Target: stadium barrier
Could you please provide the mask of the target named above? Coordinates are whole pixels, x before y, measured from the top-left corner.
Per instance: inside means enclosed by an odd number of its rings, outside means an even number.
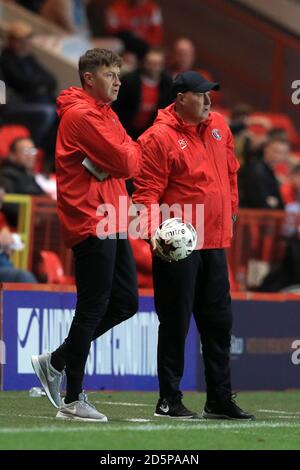
[[[17,213],[17,225],[14,230],[20,235],[21,239],[24,244],[24,249],[19,251],[14,251],[11,255],[11,260],[14,265],[15,266],[21,269],[27,269],[29,261],[29,253],[31,245],[30,240],[31,232],[31,228],[30,226],[32,218],[32,199],[29,195],[5,194],[4,202],[7,207],[10,207],[13,214]]]
[[[287,213],[280,211],[256,209],[239,209],[239,216],[234,228],[234,235],[231,247],[228,251],[228,260],[232,276],[238,287],[238,290],[245,290],[249,288],[256,289],[260,284],[263,278],[269,271],[272,266],[279,263],[285,253],[288,237],[297,231],[297,227],[300,226],[300,218],[299,214]]]
[[[232,336],[231,357],[232,383],[235,390],[280,390],[300,387],[300,296],[288,294],[270,294],[236,293],[233,297],[234,326]],[[75,304],[75,287],[48,285],[2,284],[0,292],[1,344],[6,348],[6,364],[2,364],[1,375],[1,390],[26,390],[39,385],[31,367],[30,359],[31,355],[52,351],[65,339],[71,323]],[[141,290],[140,295],[140,305],[138,314],[105,334],[93,343],[86,367],[84,386],[87,390],[158,390],[156,362],[156,352],[158,323],[151,290]],[[201,346],[194,322],[192,322],[186,345],[185,375],[182,384],[182,390],[205,390],[203,364],[201,358]]]
[[[239,216],[234,229],[234,235],[231,248],[227,251],[232,283],[232,290],[239,290],[243,291],[249,288],[255,289],[274,264],[279,263],[285,253],[287,234],[292,230],[296,230],[300,225],[300,216],[296,214],[287,214],[283,211],[248,209],[239,209]],[[56,202],[46,196],[29,196],[7,195],[5,200],[6,204],[17,202],[20,206],[18,224],[16,230],[21,232],[26,248],[26,256],[16,255],[13,260],[16,267],[35,271],[42,250],[55,252],[60,259],[66,276],[74,276],[74,270],[71,250],[66,248],[61,235],[57,212]]]

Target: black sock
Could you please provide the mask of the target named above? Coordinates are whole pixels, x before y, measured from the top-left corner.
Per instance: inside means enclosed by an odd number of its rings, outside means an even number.
[[[79,399],[79,394],[82,393],[82,376],[80,375],[71,375],[67,373],[67,385],[66,396],[64,400],[66,404],[76,401]]]
[[[62,372],[65,367],[66,363],[66,348],[67,350],[66,342],[64,342],[58,349],[53,352],[52,351],[50,362],[51,364],[57,371]]]
[[[53,368],[59,372],[62,372],[65,367],[65,361],[57,355],[54,353],[52,353],[51,356],[50,362]]]
[[[78,395],[80,394],[74,395],[68,394],[70,395],[66,395],[66,397],[64,399],[64,403],[67,404],[71,403],[75,401],[78,401],[79,400],[79,396]]]

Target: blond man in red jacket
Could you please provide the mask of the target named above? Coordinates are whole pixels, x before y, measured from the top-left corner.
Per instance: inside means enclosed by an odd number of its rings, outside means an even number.
[[[135,181],[136,190],[133,196],[134,202],[145,205],[149,209],[158,204],[181,206],[183,217],[186,205],[192,208],[187,217],[198,230],[198,244],[195,251],[187,258],[171,264],[157,256],[153,256],[153,276],[156,310],[160,321],[158,343],[158,370],[160,395],[154,416],[165,416],[177,418],[194,418],[195,414],[183,406],[180,382],[183,374],[185,341],[192,311],[201,337],[207,389],[207,400],[203,414],[204,418],[253,419],[252,415],[241,410],[232,399],[229,361],[232,320],[231,303],[225,249],[230,246],[233,221],[236,217],[238,204],[237,179],[238,163],[234,155],[232,135],[223,117],[219,114],[211,111],[210,91],[219,89],[219,85],[208,81],[197,72],[187,71],[177,76],[173,84],[175,103],[160,111],[154,124],[138,139],[143,151],[143,166],[140,174]],[[204,207],[204,229],[202,235],[197,216],[199,207]],[[155,253],[154,226],[151,222],[148,227],[148,235]]]
[[[105,49],[93,49],[86,52],[79,60],[79,71],[82,88],[72,87],[62,92],[57,101],[60,123],[57,140],[56,154],[58,214],[67,246],[71,247],[74,253],[77,294],[76,312],[68,336],[63,344],[53,353],[32,357],[32,364],[52,404],[59,409],[57,418],[87,421],[107,421],[107,417],[100,413],[90,404],[82,390],[85,364],[89,353],[91,341],[136,313],[138,306],[138,297],[135,264],[127,236],[127,215],[129,203],[124,180],[133,177],[139,173],[141,151],[139,146],[127,134],[110,106],[117,98],[121,83],[119,78],[121,62],[119,56]],[[62,402],[59,391],[64,369],[66,369],[67,385],[66,397]],[[112,211],[108,225],[106,211]]]

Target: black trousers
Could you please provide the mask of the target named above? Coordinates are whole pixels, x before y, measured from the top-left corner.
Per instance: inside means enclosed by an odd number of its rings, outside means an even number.
[[[201,339],[208,399],[220,399],[229,397],[231,393],[230,370],[230,350],[232,319],[231,302],[226,257],[223,249],[196,250],[187,258],[177,262],[169,263],[162,260],[158,257],[153,257],[153,273],[155,305],[159,319],[158,350],[158,374],[160,390],[160,396],[164,398],[173,398],[180,393],[180,383],[184,369],[184,360],[185,342],[189,327],[192,311]]]
[[[52,353],[51,361],[52,365],[61,364],[60,370],[65,363],[67,379],[67,397],[71,387],[73,396],[81,392],[85,365],[90,349],[91,341],[100,336],[113,327],[134,315],[138,309],[138,293],[135,262],[128,239],[107,239],[101,240],[96,237],[90,237],[73,247],[75,262],[75,272],[77,292],[77,301],[75,313],[68,336],[65,341],[57,350]]]

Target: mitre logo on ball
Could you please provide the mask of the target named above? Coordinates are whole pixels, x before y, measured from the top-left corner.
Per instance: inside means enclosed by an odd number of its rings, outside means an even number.
[[[194,250],[197,244],[197,234],[195,229],[192,224],[183,222],[181,218],[171,218],[164,221],[157,229],[155,235],[156,247],[159,254],[162,258],[168,261],[178,261],[187,258]]]

